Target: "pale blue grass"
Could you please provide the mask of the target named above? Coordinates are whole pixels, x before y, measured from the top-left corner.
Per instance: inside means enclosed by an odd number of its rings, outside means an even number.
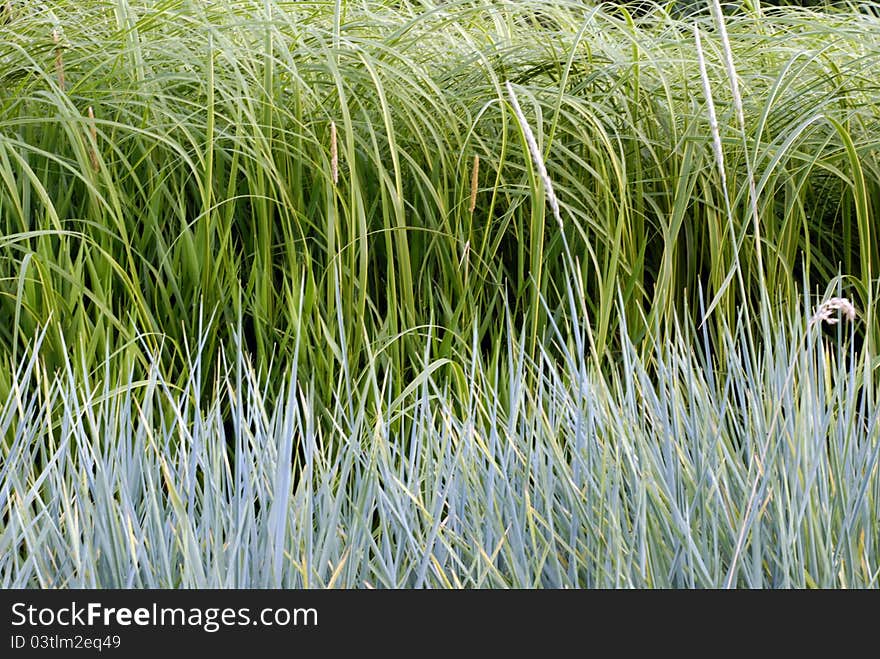
[[[843,342],[809,322],[807,308],[757,352],[751,352],[741,327],[725,332],[723,364],[700,348],[708,338],[674,326],[646,359],[624,338],[618,368],[601,378],[585,355],[557,345],[562,355],[527,358],[523,334],[509,330],[507,356],[492,367],[471,353],[458,364],[467,386],[454,390],[442,375],[452,365],[425,352],[423,375],[400,396],[393,396],[395,373],[376,364],[348,385],[337,383],[333,418],[324,423],[315,417],[314,387],[289,370],[274,400],[240,351],[205,392],[199,389],[199,352],[192,353],[193,376],[182,389],[169,387],[157,365],[141,376],[96,372],[70,362],[54,375],[34,355],[19,368],[0,417],[4,437],[0,489],[0,584],[4,587],[408,587],[723,587],[838,588],[877,587],[880,568],[880,433],[874,376],[850,341],[853,323],[837,329]],[[219,410],[225,401],[233,418],[225,426]]]

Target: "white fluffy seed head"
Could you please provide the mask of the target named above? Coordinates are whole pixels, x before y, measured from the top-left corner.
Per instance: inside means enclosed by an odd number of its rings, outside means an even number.
[[[511,83],[507,81],[506,86],[514,113],[523,131],[532,159],[545,188],[545,193],[555,218],[560,227],[563,228],[558,201],[537,142],[531,129],[519,104]]]
[[[707,110],[713,141],[713,150],[715,154],[716,164],[720,175],[723,188],[726,190],[726,175],[723,151],[719,126],[717,119],[711,87],[707,71],[706,62],[702,47],[700,32],[698,27],[695,23],[694,30],[695,42],[697,57],[705,99],[707,104]]]
[[[837,297],[833,297],[819,305],[810,322],[811,326],[818,323],[825,322],[830,325],[838,324],[840,316],[831,315],[839,311],[841,316],[850,322],[854,322],[857,313],[855,308],[851,301],[846,298]]]

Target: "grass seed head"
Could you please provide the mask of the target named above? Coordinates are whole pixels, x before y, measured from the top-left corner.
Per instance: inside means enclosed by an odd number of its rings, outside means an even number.
[[[836,325],[839,321],[841,317],[832,315],[839,311],[842,316],[850,322],[854,322],[857,313],[855,308],[851,301],[846,298],[834,297],[829,299],[820,305],[812,317],[810,323],[811,326],[818,323],[825,322],[830,325]]]
[[[508,80],[506,86],[513,110],[523,132],[534,164],[544,185],[546,196],[558,225],[563,228],[558,201],[555,192],[554,188],[533,132],[527,121],[511,84]]]
[[[719,126],[704,54],[699,29],[695,23],[694,28],[695,44],[702,85],[707,106],[707,110],[713,141],[713,149],[719,174],[723,188],[726,189],[726,174],[722,144]]]
[[[479,164],[479,155],[474,155],[471,177],[471,188],[469,208],[469,213],[473,213],[475,209],[478,186]]]
[[[331,174],[334,185],[338,184],[338,157],[337,134],[336,126],[334,121],[331,121],[330,127],[331,133]]]
[[[64,72],[63,53],[60,43],[60,36],[57,28],[53,30],[53,39],[55,46],[55,61],[58,84],[62,91],[66,90],[66,85]]]
[[[95,121],[95,117],[92,106],[89,106],[87,111],[89,122],[89,131],[90,135],[89,150],[89,154],[92,167],[95,172],[99,171],[100,167],[97,155],[97,133]]]

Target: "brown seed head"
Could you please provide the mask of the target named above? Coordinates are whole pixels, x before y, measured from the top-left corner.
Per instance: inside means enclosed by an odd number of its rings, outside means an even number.
[[[334,185],[338,184],[338,158],[337,135],[336,126],[334,121],[331,121],[330,127],[331,131],[331,174]]]
[[[479,163],[479,156],[475,154],[473,161],[471,180],[471,190],[470,197],[469,212],[473,213],[475,209],[478,187]]]
[[[91,139],[89,143],[89,154],[93,170],[97,172],[100,168],[100,166],[97,155],[97,133],[94,114],[92,106],[89,106],[87,112],[89,120],[89,131]]]
[[[56,70],[59,86],[63,92],[66,87],[64,71],[63,56],[63,52],[60,43],[60,36],[57,28],[53,30],[53,40],[55,44],[55,62]]]

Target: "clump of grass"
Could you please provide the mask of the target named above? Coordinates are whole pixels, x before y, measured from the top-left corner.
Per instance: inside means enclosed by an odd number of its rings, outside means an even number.
[[[562,1],[541,7],[539,21],[531,3],[351,4],[340,14],[330,5],[267,5],[247,0],[230,7],[143,5],[108,14],[99,3],[57,2],[47,16],[23,7],[13,23],[2,27],[0,155],[3,235],[14,237],[0,260],[0,280],[17,283],[27,256],[40,275],[4,289],[0,310],[20,323],[0,332],[0,351],[12,355],[51,314],[92,362],[134,340],[134,326],[167,339],[169,368],[185,378],[182,345],[198,332],[193,318],[179,309],[213,308],[226,320],[208,340],[214,348],[231,343],[229,328],[242,316],[244,342],[264,368],[282,368],[298,339],[318,383],[333,382],[352,365],[368,363],[374,349],[398,368],[418,369],[417,328],[432,325],[435,349],[447,350],[476,324],[488,358],[499,343],[501,309],[533,327],[532,358],[546,338],[543,298],[552,316],[571,315],[571,305],[559,282],[569,281],[566,242],[579,273],[579,296],[596,322],[594,348],[605,359],[617,355],[617,290],[634,340],[695,305],[701,286],[729,324],[743,303],[783,306],[794,297],[802,273],[816,287],[841,272],[859,283],[855,301],[871,319],[878,254],[869,226],[880,174],[872,159],[880,98],[865,72],[878,55],[876,18],[868,13],[761,9],[760,30],[747,10],[720,17],[717,8],[680,19],[655,9],[639,20]],[[100,107],[101,141],[92,136],[83,153],[76,108]],[[479,157],[480,191],[461,174],[463,153]],[[511,138],[528,125],[548,176],[535,169],[532,146]],[[336,157],[326,166],[326,125],[337,129]],[[46,354],[63,359],[60,336],[47,336]],[[535,196],[540,184],[555,220],[545,225],[545,204]],[[64,25],[63,84],[59,75],[60,25]],[[522,104],[516,117],[506,82]],[[469,267],[460,267],[466,244]]]
[[[875,277],[880,259],[869,213],[880,205],[880,168],[876,161],[880,95],[870,72],[880,57],[878,12],[744,8],[724,16],[716,2],[682,19],[655,7],[643,17],[575,2],[237,3],[104,4],[64,0],[43,13],[19,4],[14,22],[0,27],[0,284],[0,344],[0,584],[39,586],[846,586],[878,586],[876,352]],[[811,315],[806,292],[830,280],[838,290]],[[814,328],[833,326],[836,341]]]
[[[505,360],[487,365],[476,346],[456,362],[431,353],[427,339],[422,373],[397,396],[386,395],[405,374],[384,368],[378,360],[348,383],[334,383],[332,430],[317,421],[314,386],[294,370],[287,371],[274,401],[266,399],[266,383],[241,350],[218,358],[225,366],[203,395],[197,374],[205,356],[190,354],[191,375],[182,389],[165,379],[159,354],[144,374],[117,371],[109,378],[71,361],[54,375],[41,366],[39,340],[14,376],[13,393],[0,404],[3,461],[0,470],[0,586],[9,587],[721,587],[878,587],[880,583],[880,488],[877,383],[860,353],[852,364],[845,359],[848,342],[830,352],[809,325],[808,309],[785,323],[756,354],[741,327],[727,328],[721,338],[729,348],[723,367],[692,348],[707,338],[680,326],[644,360],[622,330],[622,366],[603,377],[582,353],[528,358],[526,333],[510,329]],[[451,371],[463,374],[465,387],[451,389],[446,378]],[[219,413],[224,406],[233,411],[230,424]],[[572,329],[557,325],[560,338]]]

